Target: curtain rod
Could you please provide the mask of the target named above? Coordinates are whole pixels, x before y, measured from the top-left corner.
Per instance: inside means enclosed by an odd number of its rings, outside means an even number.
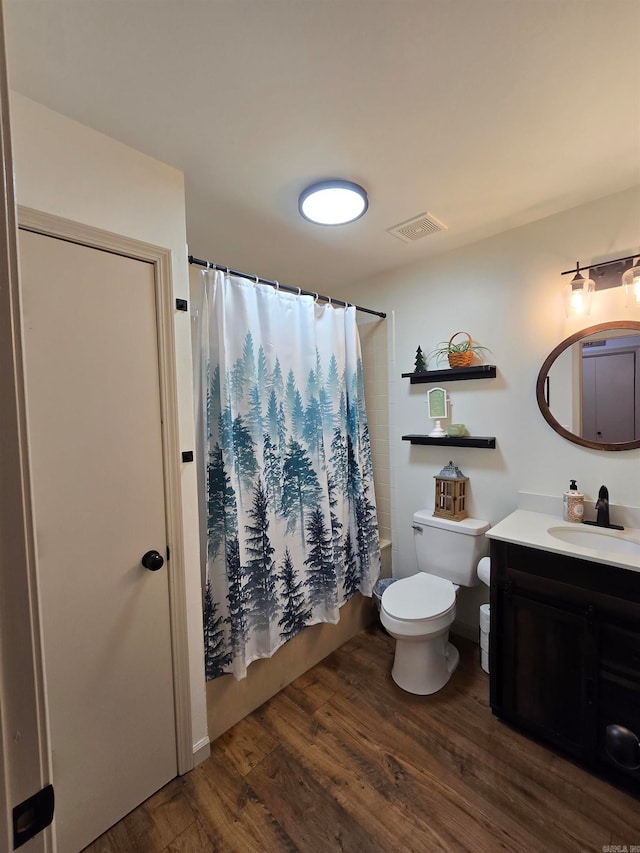
[[[356,308],[356,310],[383,318],[386,318],[386,313],[377,311],[363,307],[311,291],[305,290],[298,287],[289,287],[278,282],[242,272],[188,255],[189,264],[201,266],[208,269],[213,269],[225,272],[279,289],[298,295],[309,295],[319,299],[345,307],[352,306]]]

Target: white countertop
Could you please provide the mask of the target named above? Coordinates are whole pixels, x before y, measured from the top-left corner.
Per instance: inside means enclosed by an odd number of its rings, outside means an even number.
[[[485,533],[489,538],[590,561],[640,572],[640,554],[624,554],[587,547],[585,542],[585,547],[564,542],[550,534],[547,529],[556,527],[579,528],[583,525],[563,521],[556,516],[525,510],[516,510]],[[606,534],[610,532],[621,538],[640,544],[640,529],[627,528],[623,531],[608,531],[602,528],[590,527],[593,531]]]

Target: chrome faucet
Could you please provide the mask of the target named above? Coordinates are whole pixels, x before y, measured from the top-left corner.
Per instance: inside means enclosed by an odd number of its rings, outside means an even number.
[[[597,512],[597,516],[595,521],[585,521],[584,523],[595,526],[612,529],[623,530],[624,527],[610,523],[609,506],[609,495],[607,487],[603,485],[599,488],[598,498],[595,504],[595,508]]]

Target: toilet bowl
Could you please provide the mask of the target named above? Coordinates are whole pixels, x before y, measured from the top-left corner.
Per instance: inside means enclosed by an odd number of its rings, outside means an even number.
[[[459,662],[459,653],[448,640],[449,627],[455,618],[456,586],[449,581],[422,572],[400,581],[387,588],[382,596],[380,618],[383,625],[396,642],[396,649],[392,671],[392,677],[398,686],[407,691],[419,695],[428,695],[441,689],[447,682]]]
[[[391,675],[397,685],[408,692],[419,695],[430,695],[445,686],[459,662],[459,652],[448,640],[449,628],[456,615],[456,596],[460,585],[471,586],[478,582],[476,567],[487,548],[484,534],[490,525],[486,522],[468,518],[459,522],[434,517],[430,510],[421,510],[414,515],[413,524],[419,572],[399,580],[386,588],[381,598],[380,615],[381,623],[397,643]]]

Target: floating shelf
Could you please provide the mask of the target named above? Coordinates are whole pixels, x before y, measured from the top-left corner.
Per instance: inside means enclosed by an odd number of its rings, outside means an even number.
[[[496,377],[496,365],[477,365],[468,367],[434,370],[418,373],[414,372],[401,374],[403,378],[410,378],[410,384],[416,384],[449,381],[470,380],[475,379],[492,378]]]
[[[426,435],[418,435],[413,434],[402,436],[402,440],[409,441],[415,445],[438,445],[448,447],[470,447],[492,449],[496,448],[496,438],[489,436],[472,436],[450,437],[437,438]]]

